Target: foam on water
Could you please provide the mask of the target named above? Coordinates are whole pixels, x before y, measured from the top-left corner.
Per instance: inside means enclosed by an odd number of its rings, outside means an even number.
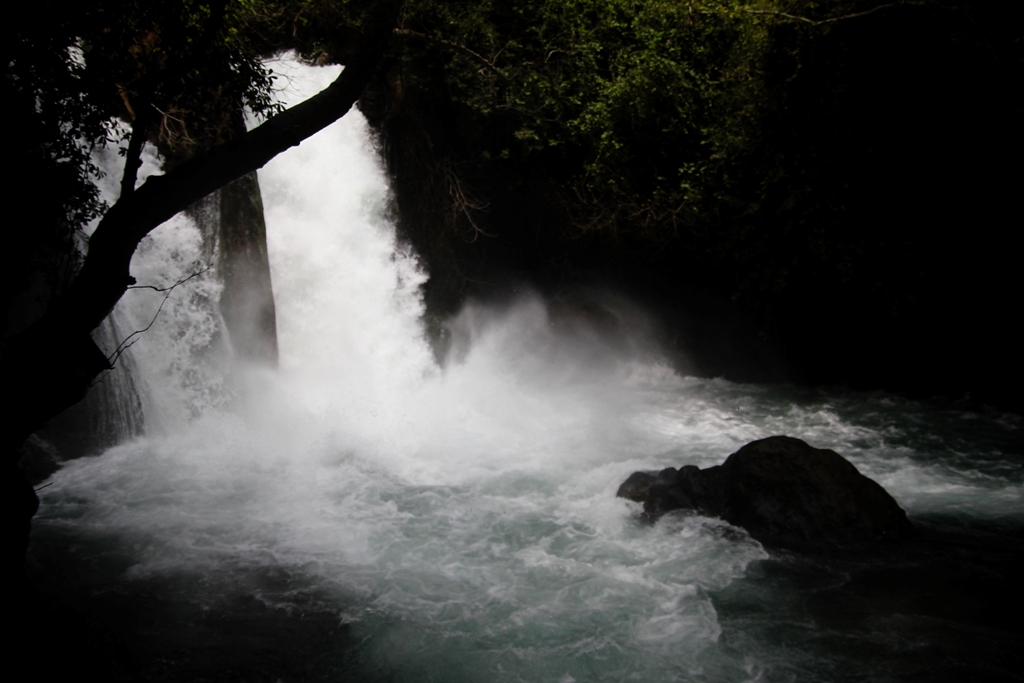
[[[595,334],[554,332],[545,302],[530,295],[499,313],[472,306],[451,323],[460,351],[442,370],[435,365],[420,329],[422,269],[397,240],[387,217],[387,185],[364,120],[355,112],[261,170],[280,334],[281,370],[223,370],[199,362],[216,337],[215,282],[190,283],[136,347],[157,401],[173,406],[147,437],[114,447],[101,457],[69,463],[44,493],[39,532],[96,538],[125,561],[124,582],[174,578],[192,586],[190,599],[215,607],[237,592],[252,595],[272,607],[330,610],[359,634],[369,662],[386,662],[395,680],[676,680],[715,670],[720,680],[757,680],[775,653],[720,645],[721,623],[709,593],[724,589],[767,553],[745,534],[713,519],[669,516],[650,529],[634,522],[635,506],[613,496],[629,472],[691,463],[709,467],[751,440],[782,432],[840,452],[887,487],[912,514],[953,507],[978,515],[1024,515],[1021,465],[1000,457],[958,461],[927,445],[935,424],[917,414],[915,404],[883,405],[894,400],[680,377],[657,361],[618,358]],[[132,263],[136,277],[173,282],[192,267],[199,251],[194,226],[179,218],[155,232]],[[328,83],[335,73],[281,65],[295,76],[285,97],[299,100]],[[148,312],[128,300],[129,314],[143,320]]]

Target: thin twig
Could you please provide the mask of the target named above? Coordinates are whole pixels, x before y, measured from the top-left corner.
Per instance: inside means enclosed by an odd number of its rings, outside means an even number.
[[[419,38],[428,42],[432,42],[452,48],[473,58],[481,63],[490,70],[506,81],[511,80],[509,76],[496,66],[493,61],[488,59],[464,45],[408,29],[396,29],[394,34]],[[504,48],[496,54],[500,55]]]
[[[160,130],[160,138],[169,142],[173,143],[180,139],[191,145],[197,145],[195,141],[188,133],[188,129],[185,120],[162,110],[154,104],[150,105],[161,115]],[[176,133],[168,123],[168,121],[172,121],[177,122],[180,131]]]
[[[213,265],[209,265],[179,280],[168,287],[161,288],[151,285],[130,285],[127,289],[149,289],[158,292],[167,292],[188,281],[203,274],[211,269]]]
[[[470,242],[475,242],[481,234],[488,237],[496,236],[481,228],[474,219],[473,213],[487,211],[490,205],[488,201],[474,197],[471,188],[468,192],[450,158],[441,164],[445,177],[449,196],[452,202],[452,209],[453,218],[457,218],[458,214],[463,214],[473,231],[473,236]]]
[[[909,5],[921,6],[927,3],[920,1],[912,1],[906,1],[896,2],[879,5],[864,11],[823,19],[817,20],[802,16],[780,11],[766,10],[743,9],[742,11],[749,14],[778,16],[816,26],[828,24],[869,15],[882,10],[898,6]]]
[[[107,359],[110,366],[114,366],[121,355],[137,342],[139,336],[152,328],[174,289],[188,281],[210,270],[211,266],[206,267],[183,278],[166,288],[160,288],[150,285],[134,285],[127,288],[132,289],[150,289],[165,294],[157,310],[149,324],[143,329],[134,331],[121,342]]]

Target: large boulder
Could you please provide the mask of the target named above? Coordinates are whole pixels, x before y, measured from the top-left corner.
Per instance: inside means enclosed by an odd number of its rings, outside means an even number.
[[[692,465],[655,472],[635,472],[620,486],[617,495],[644,504],[644,517],[653,520],[672,510],[686,510],[719,518],[747,530],[751,536],[766,545],[802,549],[823,549],[858,546],[880,540],[899,540],[913,535],[913,528],[899,505],[879,484],[861,474],[855,466],[834,451],[814,448],[799,439],[783,436],[775,436],[750,443],[728,457],[723,464],[702,470]]]

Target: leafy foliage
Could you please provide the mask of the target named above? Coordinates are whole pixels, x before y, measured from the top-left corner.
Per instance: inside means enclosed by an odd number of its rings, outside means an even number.
[[[139,2],[135,0],[109,0],[94,7],[83,19],[77,35],[88,70],[93,77],[92,88],[107,94],[109,111],[125,120],[146,125],[147,138],[158,144],[165,153],[186,156],[230,136],[231,126],[225,123],[244,106],[259,116],[275,112],[270,75],[253,43],[238,27],[247,6],[222,0],[182,2]]]
[[[966,329],[990,329],[990,340],[1007,336],[997,322],[1015,283],[1004,226],[1020,219],[1012,198],[1020,175],[1009,160],[1020,154],[1021,88],[1023,6],[994,0],[842,0],[826,3],[809,0],[520,0],[516,2],[410,0],[387,84],[392,98],[382,126],[412,239],[439,273],[461,272],[446,286],[454,302],[463,292],[484,289],[501,268],[555,278],[574,269],[634,282],[667,298],[694,287],[734,301],[756,317],[765,336],[781,336],[793,362],[815,379],[915,374],[919,385],[929,384],[930,364],[975,345]],[[950,309],[970,324],[951,332],[936,327]],[[821,350],[821,337],[843,341],[842,350]]]
[[[4,185],[5,205],[13,208],[28,197],[40,197],[6,232],[3,252],[2,310],[7,313],[14,295],[30,286],[42,291],[53,291],[67,281],[77,265],[75,231],[98,215],[104,209],[92,180],[98,171],[91,161],[91,146],[108,136],[109,125],[102,99],[89,85],[89,78],[77,46],[72,18],[43,1],[17,4],[10,19],[4,22],[0,42],[4,72],[0,84],[4,129],[14,133],[8,136],[8,163],[15,171]],[[4,324],[18,326],[25,323],[18,314]],[[41,188],[47,199],[40,198]]]
[[[145,2],[138,0],[103,0],[69,8],[44,0],[17,5],[12,19],[4,24],[2,86],[5,130],[17,132],[10,150],[10,162],[19,170],[15,182],[4,189],[12,202],[27,196],[38,196],[44,187],[46,196],[25,228],[11,231],[4,258],[3,309],[8,310],[15,292],[28,289],[43,300],[28,307],[36,310],[70,281],[80,262],[81,228],[106,211],[93,182],[100,172],[92,162],[92,148],[107,141],[127,143],[134,130],[137,134],[135,156],[146,139],[158,145],[171,163],[230,136],[244,106],[260,116],[275,112],[278,106],[273,98],[271,78],[256,40],[241,30],[247,5],[225,1]],[[128,127],[116,125],[117,119],[130,123]],[[8,321],[17,328],[24,321]],[[32,316],[31,310],[14,317]]]
[[[709,0],[687,3],[658,0],[536,0],[516,3],[411,3],[405,25],[405,36],[433,55],[412,52],[409,60],[437,64],[444,71],[445,86],[456,107],[465,107],[475,118],[478,138],[465,147],[476,150],[482,160],[496,159],[559,166],[558,180],[566,183],[565,201],[575,210],[577,230],[640,231],[653,240],[673,239],[681,223],[692,224],[705,208],[708,179],[749,136],[750,112],[759,91],[758,62],[766,44],[768,18],[748,11],[766,4],[740,5]],[[419,75],[425,87],[436,87],[436,72],[410,67],[413,84]]]

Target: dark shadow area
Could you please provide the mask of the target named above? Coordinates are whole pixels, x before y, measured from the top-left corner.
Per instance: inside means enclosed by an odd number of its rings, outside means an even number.
[[[754,641],[789,652],[786,662],[771,662],[763,680],[902,681],[1020,681],[1024,659],[1017,644],[1024,633],[1018,606],[1024,599],[1018,575],[1024,546],[1024,526],[1012,521],[988,521],[966,525],[946,517],[924,516],[911,518],[921,533],[920,540],[882,548],[858,558],[815,558],[780,552],[749,567],[745,578],[712,595],[727,645],[750,647]]]

